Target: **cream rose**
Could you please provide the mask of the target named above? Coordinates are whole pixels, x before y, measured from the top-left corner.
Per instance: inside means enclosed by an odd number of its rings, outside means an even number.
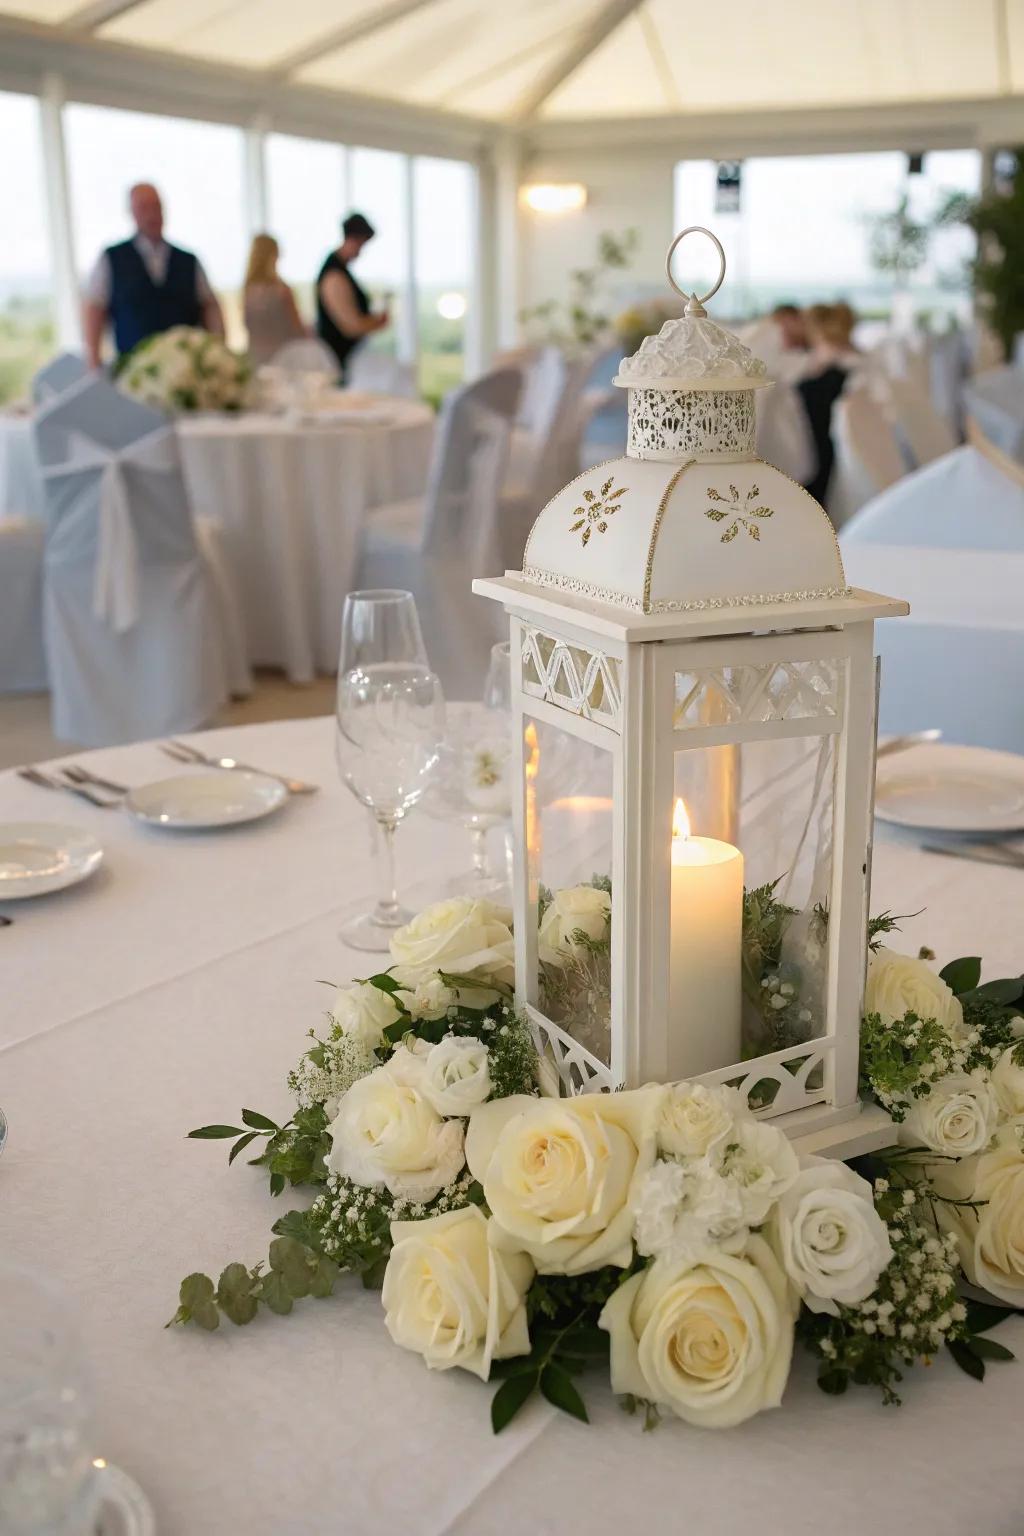
[[[988,1083],[967,1074],[951,1074],[934,1082],[926,1095],[915,1100],[899,1130],[899,1143],[909,1146],[921,1146],[952,1157],[967,1157],[984,1149],[994,1134],[998,1118],[998,1108],[993,1090]]]
[[[394,973],[403,985],[413,987],[426,976],[441,971],[479,977],[481,981],[512,982],[514,978],[514,954],[510,912],[487,901],[456,897],[427,907],[392,936],[390,948],[395,967]]]
[[[711,1428],[731,1428],[763,1410],[779,1406],[788,1376],[792,1352],[794,1314],[785,1276],[766,1242],[754,1235],[742,1256],[710,1252],[698,1262],[675,1265],[660,1260],[622,1284],[605,1306],[598,1323],[610,1334],[611,1385],[616,1394],[631,1394],[665,1406],[688,1423]]]
[[[387,1265],[382,1292],[386,1326],[395,1344],[423,1355],[428,1368],[443,1369],[459,1366],[488,1380],[492,1360],[527,1354],[530,1348],[524,1300],[535,1271],[527,1255],[495,1251],[488,1241],[488,1222],[477,1206],[472,1206],[419,1221],[391,1223],[392,1249]]]
[[[425,1060],[402,1047],[382,1066],[355,1082],[342,1098],[336,1117],[328,1128],[333,1144],[326,1164],[330,1170],[364,1186],[384,1185],[392,1195],[418,1202],[428,1202],[461,1173],[464,1163],[464,1134],[461,1120],[443,1120],[430,1102],[424,1090]]]
[[[1003,1052],[991,1075],[991,1085],[1000,1109],[1006,1116],[1014,1116],[1024,1114],[1024,1062],[1017,1059],[1021,1047],[1014,1045]]]
[[[921,960],[882,947],[871,956],[867,973],[864,1008],[866,1014],[877,1013],[885,1023],[892,1023],[911,1011],[923,1020],[936,1020],[954,1038],[963,1032],[963,1013],[961,1004],[946,983]]]
[[[489,1098],[492,1088],[489,1072],[489,1056],[487,1046],[477,1038],[449,1036],[432,1047],[424,1059],[423,1091],[435,1110],[443,1116],[466,1116]]]
[[[398,1020],[401,1014],[389,993],[368,983],[357,983],[337,990],[331,1011],[331,1018],[344,1034],[355,1036],[372,1048],[376,1048],[382,1041],[383,1031]]]
[[[608,892],[584,884],[557,891],[545,911],[538,933],[538,950],[541,961],[554,964],[564,962],[565,954],[573,952],[576,946],[573,935],[581,930],[590,940],[599,941],[607,937],[611,910],[611,898]]]
[[[749,1122],[752,1118],[746,1101],[740,1093],[733,1089],[708,1086],[700,1083],[681,1082],[670,1087],[664,1103],[658,1129],[658,1148],[669,1157],[702,1157],[720,1144],[738,1121]]]
[[[940,1227],[957,1238],[959,1257],[968,1280],[1011,1306],[1024,1307],[1024,1116],[1002,1127],[991,1150],[955,1164],[941,1164],[929,1170],[933,1186],[943,1199],[936,1200],[935,1209]],[[988,1202],[979,1208],[948,1204],[949,1200]]]
[[[491,1240],[500,1249],[527,1251],[541,1273],[578,1274],[607,1264],[626,1266],[632,1259],[632,1200],[656,1153],[656,1129],[664,1089],[649,1088],[608,1095],[588,1095],[568,1100],[536,1099],[521,1095],[492,1101],[472,1113],[466,1140],[467,1161],[473,1176],[481,1182],[493,1220]]]
[[[838,1315],[838,1304],[851,1305],[867,1299],[893,1257],[887,1226],[875,1209],[871,1185],[841,1162],[808,1156],[792,1185],[781,1195],[769,1221],[767,1236],[786,1274],[812,1311]]]

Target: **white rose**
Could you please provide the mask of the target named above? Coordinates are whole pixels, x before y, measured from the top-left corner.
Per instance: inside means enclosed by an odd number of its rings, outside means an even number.
[[[657,1402],[689,1423],[703,1427],[728,1428],[780,1403],[788,1376],[793,1345],[793,1310],[784,1274],[767,1244],[755,1235],[742,1256],[708,1252],[699,1263],[673,1265],[660,1260],[619,1287],[605,1306],[598,1323],[610,1334],[610,1371],[613,1391]]]
[[[526,1254],[497,1252],[488,1242],[488,1223],[478,1207],[471,1206],[418,1221],[391,1223],[392,1247],[385,1275],[382,1294],[386,1325],[395,1344],[422,1354],[429,1368],[445,1370],[458,1365],[488,1380],[492,1360],[527,1354],[530,1348],[524,1300],[535,1272]]]
[[[731,1136],[712,1153],[713,1165],[721,1177],[734,1185],[745,1222],[750,1227],[758,1226],[765,1220],[776,1201],[794,1182],[799,1171],[799,1160],[791,1143],[782,1131],[768,1123],[752,1119],[735,1123]]]
[[[922,1146],[956,1158],[969,1156],[984,1149],[994,1133],[998,1118],[996,1098],[989,1084],[967,1074],[952,1074],[935,1081],[926,1095],[915,1100],[899,1130],[899,1143],[909,1146]]]
[[[511,983],[514,978],[514,949],[511,931],[511,913],[485,900],[458,897],[431,905],[393,935],[390,946],[398,978],[413,987],[425,976],[437,971],[478,976],[483,980]]]
[[[665,1099],[658,1131],[659,1150],[671,1157],[702,1157],[722,1142],[738,1121],[748,1121],[752,1118],[745,1098],[735,1089],[683,1082],[671,1086]]]
[[[487,1046],[478,1038],[449,1036],[433,1046],[425,1058],[423,1091],[435,1110],[443,1116],[465,1116],[489,1098],[492,1088],[489,1072],[489,1058]]]
[[[420,979],[412,991],[401,991],[400,998],[412,1019],[419,1021],[435,1021],[445,1016],[450,1008],[456,1001],[456,993],[443,982],[439,976],[435,975]]]
[[[939,1195],[947,1197],[933,1202],[940,1229],[956,1236],[961,1264],[969,1281],[1009,1305],[1024,1308],[1024,1116],[1002,1127],[991,1150],[953,1164],[940,1164],[929,1169],[930,1180]],[[979,1208],[950,1204],[949,1200],[988,1202]]]
[[[664,1089],[650,1088],[608,1095],[585,1095],[569,1100],[536,1099],[521,1095],[492,1101],[472,1113],[466,1140],[467,1161],[473,1176],[481,1182],[493,1220],[491,1240],[498,1248],[528,1252],[541,1273],[577,1274],[609,1264],[625,1267],[632,1259],[633,1198],[655,1157],[657,1120]]]
[[[903,1018],[906,1013],[913,1012],[922,1020],[936,1020],[954,1038],[962,1034],[964,1025],[962,1006],[948,985],[921,960],[882,947],[870,957],[866,983],[864,1009],[866,1014],[877,1013],[886,1024]]]
[[[429,1202],[461,1173],[464,1163],[464,1135],[461,1120],[441,1118],[423,1091],[425,1059],[401,1047],[387,1063],[355,1082],[342,1098],[336,1117],[328,1128],[333,1144],[327,1163],[329,1170],[364,1186],[384,1185],[392,1195],[421,1203]]]
[[[893,1257],[887,1226],[875,1209],[871,1185],[841,1162],[808,1156],[792,1186],[781,1195],[770,1219],[768,1237],[788,1277],[812,1311],[838,1315],[838,1304],[852,1305],[868,1298]]]
[[[1006,1116],[1015,1116],[1024,1113],[1024,1064],[1017,1060],[1018,1046],[1012,1046],[1003,1052],[991,1075],[991,1085],[1000,1109]]]
[[[538,948],[540,959],[547,963],[563,963],[566,952],[572,953],[577,947],[572,936],[581,929],[591,940],[600,941],[607,936],[611,910],[611,898],[608,892],[584,884],[557,891],[545,911],[538,933]]]
[[[384,1030],[397,1021],[402,1014],[388,992],[366,982],[338,988],[331,1010],[331,1021],[346,1035],[354,1035],[374,1049],[381,1044]]]

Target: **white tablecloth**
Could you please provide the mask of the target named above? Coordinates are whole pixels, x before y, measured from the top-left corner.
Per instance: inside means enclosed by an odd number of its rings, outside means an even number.
[[[282,667],[293,681],[306,681],[337,666],[343,598],[356,583],[362,528],[367,511],[375,505],[423,494],[433,439],[433,414],[418,402],[387,399],[366,410],[327,412],[314,422],[267,415],[182,417],[177,424],[184,469],[194,513],[220,521],[227,530],[228,558],[243,613],[250,662]],[[42,492],[32,453],[30,420],[24,417],[0,417],[0,515],[43,516]]]
[[[336,938],[340,909],[372,888],[367,820],[334,776],[331,721],[313,720],[208,734],[203,743],[323,784],[319,796],[292,801],[277,818],[219,835],[163,835],[0,774],[0,816],[63,820],[91,826],[107,845],[106,867],[78,890],[5,907],[16,923],[1,931],[0,1096],[12,1130],[0,1167],[0,1252],[22,1257],[67,1290],[91,1343],[99,1389],[98,1451],[133,1473],[154,1502],[160,1535],[416,1536],[621,1535],[624,1530],[779,1536],[1016,1536],[1020,1529],[1019,1420],[1024,1364],[992,1367],[981,1387],[944,1359],[907,1375],[904,1410],[887,1409],[865,1388],[833,1400],[817,1391],[809,1359],[797,1362],[783,1409],[722,1435],[669,1423],[645,1436],[595,1376],[587,1384],[589,1430],[537,1403],[497,1439],[488,1428],[489,1389],[464,1373],[433,1373],[388,1340],[377,1296],[343,1281],[336,1298],[212,1336],[162,1329],[186,1272],[264,1258],[271,1222],[291,1201],[272,1202],[255,1170],[226,1166],[225,1145],[185,1141],[187,1129],[253,1107],[281,1119],[291,1108],[284,1080],[328,998],[319,982],[365,973],[366,959],[345,951]],[[901,948],[929,943],[943,955],[983,953],[990,976],[1020,970],[1019,872],[929,857],[910,847],[877,846],[872,910],[925,911],[904,924]],[[415,814],[400,835],[402,869],[440,881],[467,861],[468,847],[448,829]],[[137,783],[167,771],[167,760],[150,744],[93,753],[95,768]],[[1012,1320],[999,1337],[1024,1354],[1024,1320]]]

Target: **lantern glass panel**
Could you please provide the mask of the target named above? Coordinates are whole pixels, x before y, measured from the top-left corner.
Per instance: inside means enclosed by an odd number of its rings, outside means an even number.
[[[689,857],[679,843],[679,819],[673,829],[670,942],[670,993],[673,1025],[688,1038],[675,1065],[682,1075],[716,1071],[739,1061],[779,1052],[828,1034],[828,916],[832,887],[837,735],[832,731],[699,746],[700,731],[676,735],[672,800],[686,809],[682,831],[699,845]],[[688,735],[694,745],[677,749]]]
[[[536,998],[541,1011],[607,1066],[611,1056],[611,953],[609,911],[612,872],[614,760],[611,752],[545,720],[525,717],[525,818],[530,908],[537,925]]]

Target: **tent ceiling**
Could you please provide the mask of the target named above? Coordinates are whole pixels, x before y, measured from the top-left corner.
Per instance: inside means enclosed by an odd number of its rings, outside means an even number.
[[[399,0],[217,0],[0,0],[0,17],[37,24],[43,36],[89,38],[206,64],[230,66],[260,77],[507,123],[589,121],[715,113],[743,118],[757,112],[1004,98],[1024,92],[1024,0],[739,0],[710,7],[704,0]]]

